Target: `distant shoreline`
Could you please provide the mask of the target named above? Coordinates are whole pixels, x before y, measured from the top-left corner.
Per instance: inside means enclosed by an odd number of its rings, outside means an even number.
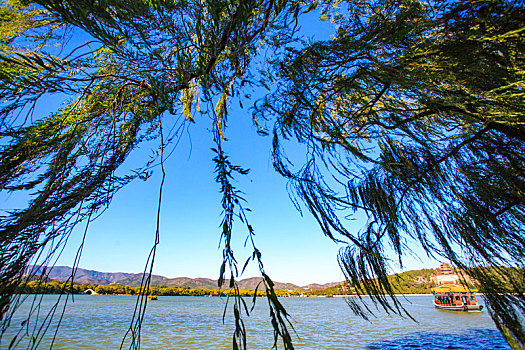
[[[308,295],[278,295],[278,297],[283,298],[347,298],[370,297],[370,294],[362,295],[341,295],[337,294],[333,295],[319,295],[312,294]],[[234,296],[229,294],[219,295],[209,295],[160,295],[157,297],[171,297],[175,296],[188,297],[221,297]],[[94,294],[76,293],[71,295],[77,296],[81,295],[92,296],[127,296],[138,297],[138,294]],[[395,297],[406,297],[429,296],[433,295],[429,293],[425,293],[419,294],[409,293],[411,294],[394,294]],[[66,295],[70,293],[61,293],[57,292],[55,293],[17,293],[20,295]],[[240,295],[243,297],[253,297],[253,293],[249,295]],[[276,290],[276,292],[287,292],[284,290]],[[263,295],[258,295],[258,297],[266,297]],[[483,295],[480,293],[475,293],[478,295]]]
[[[423,293],[419,294],[411,293],[409,294],[394,294],[395,297],[417,296],[432,296],[432,294],[430,293]],[[371,296],[367,294],[365,295],[333,295],[333,297],[369,297]],[[323,296],[314,295],[310,296],[307,297],[326,297],[325,295]]]

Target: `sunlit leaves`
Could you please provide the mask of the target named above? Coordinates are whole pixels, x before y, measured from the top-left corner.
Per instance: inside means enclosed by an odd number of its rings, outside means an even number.
[[[223,138],[228,107],[226,98],[235,94],[241,80],[245,82],[254,78],[247,69],[259,45],[265,38],[291,31],[287,25],[291,14],[298,11],[287,1],[76,1],[57,1],[37,0],[23,5],[16,1],[4,1],[0,7],[0,134],[3,140],[0,149],[1,190],[5,192],[21,192],[28,197],[27,205],[10,212],[3,212],[1,217],[0,304],[3,331],[9,323],[9,315],[16,307],[9,308],[9,301],[17,289],[13,281],[26,272],[25,267],[41,253],[46,264],[65,242],[76,225],[97,215],[109,205],[115,192],[134,178],[148,179],[154,159],[125,175],[120,171],[127,158],[143,142],[162,136],[162,119],[169,118],[172,125],[197,120],[194,111],[199,112],[201,103],[208,110],[216,112],[214,120],[215,131]],[[224,223],[223,234],[229,237],[234,218],[230,216]],[[42,104],[50,100],[63,102],[49,112]],[[236,263],[229,245],[225,252],[225,263]],[[224,193],[236,195],[226,184],[228,176],[224,174]],[[133,334],[133,346],[138,346],[140,334]],[[243,168],[229,167],[227,171],[244,173]],[[178,135],[168,135],[167,144]],[[164,141],[156,155],[163,154]],[[234,210],[225,204],[225,211]]]
[[[391,305],[383,295],[394,295],[387,277],[391,254],[402,265],[405,255],[412,253],[408,243],[418,241],[428,255],[446,258],[461,268],[503,264],[523,268],[525,245],[523,230],[525,219],[524,130],[524,10],[522,2],[502,1],[318,1],[305,4],[281,0],[255,1],[59,1],[37,0],[26,7],[13,0],[0,5],[0,94],[1,112],[0,190],[30,192],[27,206],[1,216],[1,312],[5,313],[16,286],[11,280],[21,275],[32,257],[57,240],[66,240],[75,225],[108,205],[116,190],[136,177],[148,178],[154,159],[126,176],[117,172],[141,142],[160,137],[162,120],[179,122],[209,120],[216,145],[214,161],[223,212],[220,228],[223,256],[219,281],[235,289],[239,272],[232,246],[234,224],[241,222],[254,249],[240,273],[250,261],[257,263],[263,279],[276,343],[280,337],[286,349],[292,347],[287,314],[277,298],[253,240],[254,230],[248,221],[243,192],[234,186],[234,177],[245,175],[247,170],[233,163],[224,151],[229,103],[240,95],[250,96],[249,86],[271,91],[255,108],[253,118],[261,134],[272,134],[274,168],[286,178],[329,238],[350,244],[339,256],[344,272],[362,294],[370,293],[386,310],[403,313],[396,299]],[[323,4],[322,17],[333,19],[338,32],[331,40],[315,42],[307,46],[289,45],[273,60],[275,69],[259,79],[250,65],[263,44],[278,47],[293,40],[296,16]],[[523,293],[515,284],[515,297],[503,297],[490,275],[475,269],[469,272],[481,282],[498,325],[508,336],[525,344],[525,335],[516,315],[524,312]],[[235,322],[234,347],[246,347],[246,331],[241,317],[249,312],[243,299],[235,298],[233,307]],[[64,104],[47,114],[33,116],[40,100],[59,95]],[[285,157],[287,145],[299,142],[306,154],[298,160]],[[366,221],[360,229],[346,220],[357,212],[363,213]],[[273,129],[263,129],[261,121],[275,121]],[[74,42],[75,35],[86,36],[84,42]],[[353,310],[364,315],[364,310],[351,303]],[[210,118],[199,118],[201,108]]]

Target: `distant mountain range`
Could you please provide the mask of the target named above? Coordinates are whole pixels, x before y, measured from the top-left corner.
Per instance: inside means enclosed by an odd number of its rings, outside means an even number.
[[[115,273],[97,271],[77,268],[74,281],[80,284],[110,285],[112,284],[127,285],[133,287],[140,286],[143,277],[143,273],[123,273],[119,272]],[[218,289],[217,280],[206,278],[193,278],[185,277],[169,278],[158,275],[151,275],[151,285],[210,289]],[[73,268],[66,266],[49,267],[31,268],[34,274],[38,275],[47,274],[48,279],[63,281],[70,279]],[[306,286],[300,286],[290,283],[274,282],[274,288],[280,290],[304,290],[323,289],[340,284],[340,282],[335,282],[324,284],[310,284]],[[254,290],[263,278],[256,277],[238,280],[239,288],[245,290]],[[228,280],[224,284],[228,286]]]

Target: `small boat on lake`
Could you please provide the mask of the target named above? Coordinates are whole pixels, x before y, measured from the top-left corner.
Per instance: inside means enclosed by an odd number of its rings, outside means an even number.
[[[150,295],[146,298],[149,300],[158,300],[158,299],[157,295]]]
[[[431,290],[434,297],[433,303],[436,308],[444,310],[457,311],[481,311],[484,306],[478,304],[474,291],[460,285],[441,285]]]

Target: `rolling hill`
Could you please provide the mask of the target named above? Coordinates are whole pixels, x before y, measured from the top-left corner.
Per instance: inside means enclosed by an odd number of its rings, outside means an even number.
[[[109,285],[113,284],[126,285],[133,287],[140,286],[143,278],[143,273],[126,273],[118,272],[114,273],[108,272],[102,272],[78,268],[75,277],[74,282],[81,284]],[[217,280],[206,278],[193,278],[185,277],[169,278],[158,275],[151,275],[151,285],[174,287],[180,287],[210,289],[218,288],[217,284]],[[63,281],[70,279],[73,268],[66,266],[55,266],[47,268],[35,268],[35,274],[40,275],[47,274],[47,278],[54,280]],[[339,282],[334,282],[326,284],[312,284],[305,286],[300,286],[290,283],[285,283],[274,281],[275,289],[286,290],[322,289],[339,284]],[[238,280],[239,288],[245,290],[254,290],[263,279],[259,277]],[[228,286],[228,280],[226,280],[224,285]]]

